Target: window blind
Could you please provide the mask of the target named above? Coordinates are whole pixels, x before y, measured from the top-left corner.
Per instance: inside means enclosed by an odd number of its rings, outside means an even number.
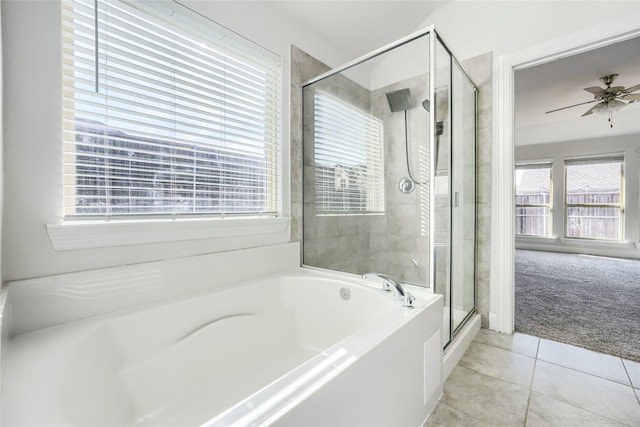
[[[564,157],[564,162],[565,166],[588,165],[602,164],[609,163],[624,163],[624,153],[613,153],[611,154],[593,156]]]
[[[63,51],[63,112],[64,214],[66,218],[96,216],[223,214],[276,214],[279,206],[279,143],[281,58],[175,2],[167,1],[146,2],[118,0],[64,0],[62,13]]]
[[[604,155],[565,158],[565,237],[620,241],[623,237],[624,209],[624,154],[613,153]]]
[[[538,169],[549,169],[553,166],[551,161],[545,161],[543,162],[534,162],[520,163],[516,163],[515,168],[517,170]]]
[[[515,235],[520,236],[551,236],[552,230],[552,218],[551,214],[552,200],[551,196],[552,188],[552,161],[536,161],[535,162],[517,163],[515,169]]]
[[[325,93],[317,93],[314,97],[314,131],[316,211],[321,214],[355,214],[384,212],[384,175],[383,126],[381,120]]]

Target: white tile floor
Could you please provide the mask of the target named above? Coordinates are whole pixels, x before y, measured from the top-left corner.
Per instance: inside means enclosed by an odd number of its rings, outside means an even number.
[[[506,335],[482,329],[445,383],[443,396],[426,423],[426,427],[439,426],[547,426],[551,427],[640,426],[640,363],[635,362],[536,337],[520,334]]]

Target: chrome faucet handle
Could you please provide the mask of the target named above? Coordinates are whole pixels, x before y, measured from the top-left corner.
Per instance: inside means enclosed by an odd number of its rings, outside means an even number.
[[[390,292],[395,300],[401,302],[403,307],[413,307],[413,301],[416,299],[412,295],[405,291],[403,285],[399,282],[383,274],[375,273],[368,273],[362,276],[365,280],[370,277],[378,277],[384,281],[382,289],[383,291]]]
[[[391,292],[391,285],[396,286],[396,284],[395,280],[383,274],[379,273],[375,273],[371,272],[373,273],[367,273],[362,276],[362,278],[366,280],[367,279],[371,277],[375,277],[379,278],[383,280],[382,285],[382,291],[387,292]]]
[[[403,299],[403,307],[408,308],[414,308],[413,303],[415,301],[415,297],[409,292],[406,292]]]

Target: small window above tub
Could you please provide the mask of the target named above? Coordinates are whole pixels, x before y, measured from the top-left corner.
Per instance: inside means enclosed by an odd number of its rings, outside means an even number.
[[[324,93],[317,93],[314,97],[315,187],[317,215],[337,215],[379,213],[384,213],[384,174],[383,125],[381,120],[343,101]]]

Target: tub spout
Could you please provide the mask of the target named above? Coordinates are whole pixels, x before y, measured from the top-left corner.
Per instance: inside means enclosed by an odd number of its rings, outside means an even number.
[[[412,308],[415,297],[410,293],[405,291],[404,286],[396,280],[386,275],[378,273],[367,273],[362,276],[365,280],[370,278],[375,277],[379,278],[383,280],[382,290],[386,292],[391,292],[394,299],[403,303],[403,307]]]

